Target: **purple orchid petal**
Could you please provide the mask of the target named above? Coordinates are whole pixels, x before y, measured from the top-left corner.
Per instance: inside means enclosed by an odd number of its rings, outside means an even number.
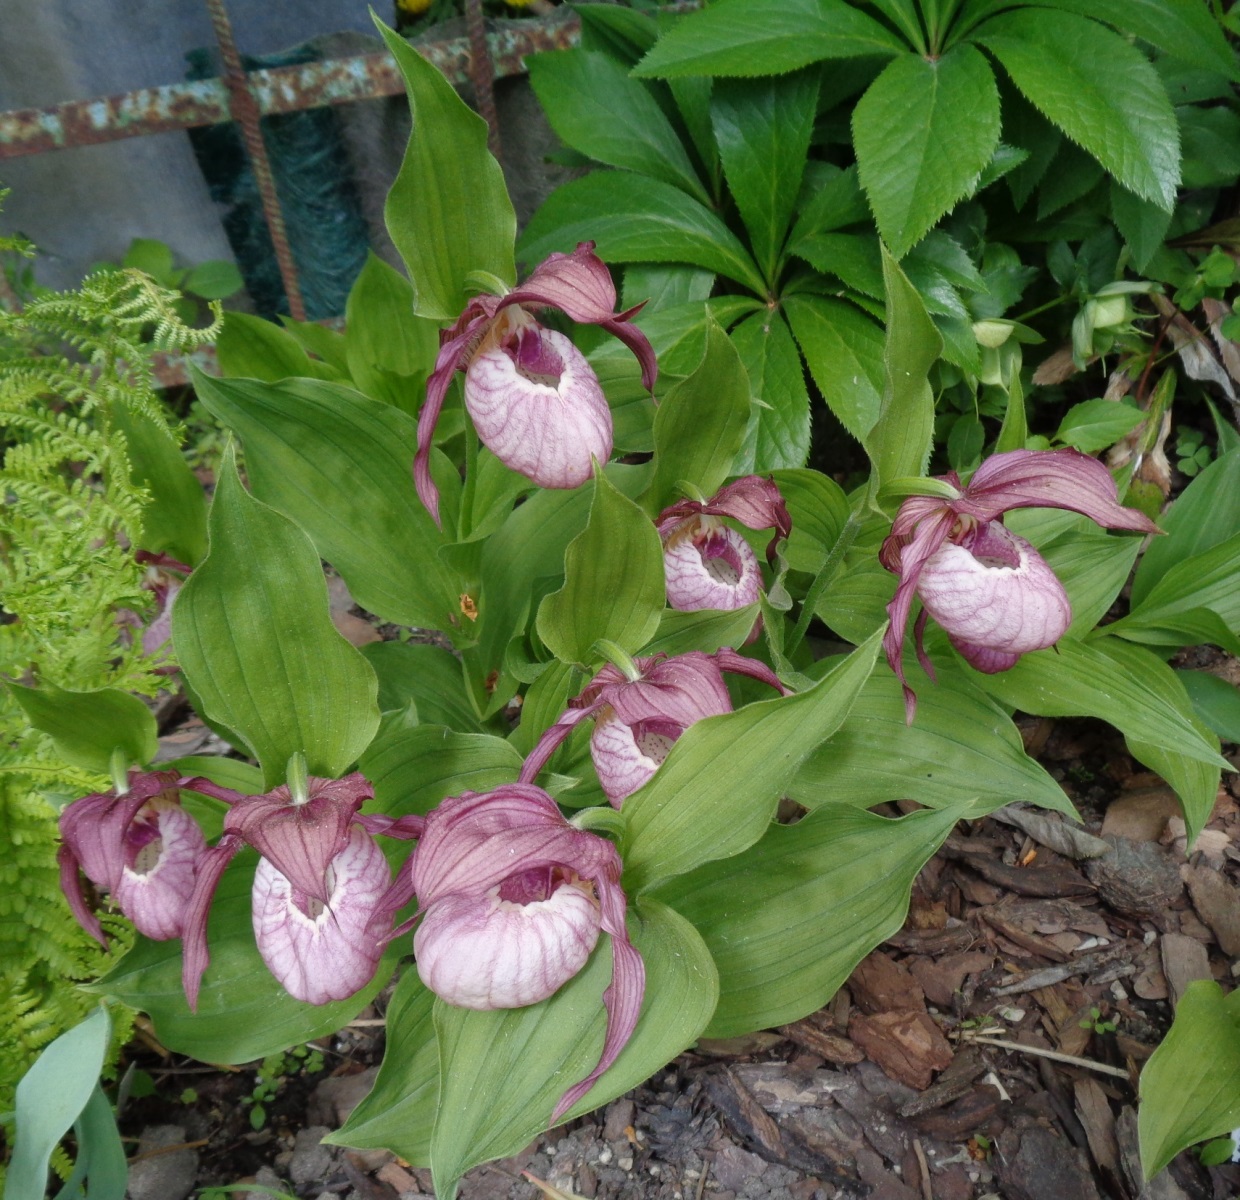
[[[605,464],[612,451],[612,419],[610,409],[593,370],[569,339],[555,331],[525,326],[512,350],[500,344],[485,346],[473,357],[466,373],[465,402],[481,441],[506,465],[543,487],[568,489],[578,486],[592,477],[594,460]],[[519,353],[525,361],[546,364],[554,357],[563,367],[557,378],[525,371],[513,353]]]
[[[600,700],[581,708],[571,708],[564,713],[555,724],[551,726],[544,732],[523,764],[518,781],[523,784],[533,784],[555,751],[569,735],[574,727],[582,720],[595,714],[604,705]]]
[[[354,821],[372,835],[380,835],[399,840],[411,840],[421,836],[425,828],[426,818],[418,814],[409,814],[396,818],[383,814],[359,814]]]
[[[599,696],[612,706],[620,720],[629,725],[652,719],[667,720],[685,728],[700,719],[732,711],[731,701],[719,665],[713,656],[695,651],[669,658],[645,658],[636,660],[642,676],[638,680],[608,683],[603,688]]]
[[[186,908],[182,934],[182,984],[190,1011],[196,1011],[202,977],[209,964],[207,933],[209,909],[221,876],[235,855],[244,846],[243,838],[226,832],[217,845],[205,851],[199,862],[194,891]]]
[[[1019,653],[1005,652],[978,645],[953,637],[951,642],[958,652],[974,669],[987,674],[996,674],[1008,670],[1016,664],[1020,657]]]
[[[156,797],[146,804],[126,833],[127,861],[113,894],[116,903],[142,934],[155,941],[181,937],[187,905],[194,891],[197,867],[207,849],[205,840],[196,820],[176,802]]]
[[[373,796],[373,788],[360,773],[354,773],[338,781],[312,777],[308,780],[309,800],[296,805],[287,786],[277,787],[265,795],[250,797],[230,809],[225,818],[224,831],[241,836],[290,881],[294,888],[326,904],[330,893],[326,879],[328,864],[342,851],[349,838],[350,825],[363,802]]]
[[[954,640],[1004,654],[1019,654],[1051,646],[1066,632],[1072,617],[1069,600],[1058,578],[1030,543],[995,522],[977,528],[964,544],[948,543],[926,561],[920,573],[917,591],[925,609]]]
[[[759,661],[742,655],[732,649],[725,647],[719,650],[712,656],[722,671],[738,674],[742,674],[771,686],[782,696],[791,694],[771,668]]]
[[[745,607],[758,601],[761,590],[761,572],[754,552],[742,536],[734,530],[722,527],[698,531],[694,529],[695,522],[686,522],[665,542],[664,555],[667,601],[669,606],[680,611],[733,610]]]
[[[954,510],[985,522],[1017,508],[1034,507],[1060,508],[1080,513],[1104,527],[1150,533],[1158,531],[1156,525],[1144,514],[1120,504],[1113,478],[1102,463],[1074,449],[1065,448],[1052,451],[1015,450],[991,456],[976,471],[965,489],[962,500],[951,503]]]
[[[57,849],[57,859],[60,877],[60,885],[74,917],[86,932],[93,937],[106,949],[108,944],[97,915],[88,905],[84,894],[78,860],[72,851],[65,843]]]
[[[659,718],[640,720],[630,725],[613,714],[599,719],[591,736],[591,757],[602,788],[612,806],[619,809],[624,799],[641,788],[655,773],[674,743],[684,731],[684,726]]]
[[[315,1005],[346,999],[372,980],[386,943],[392,909],[383,909],[390,885],[390,871],[385,856],[371,836],[355,824],[343,849],[332,860],[328,869],[331,886],[325,903],[298,890],[268,859],[260,860],[253,884],[253,928],[259,951],[272,974],[292,997]]]
[[[774,481],[751,474],[722,488],[706,502],[685,499],[664,510],[656,521],[658,531],[665,542],[674,535],[681,523],[702,516],[730,517],[755,530],[771,528],[776,532],[767,549],[768,562],[772,560],[779,540],[791,534],[791,519],[782,496]]]

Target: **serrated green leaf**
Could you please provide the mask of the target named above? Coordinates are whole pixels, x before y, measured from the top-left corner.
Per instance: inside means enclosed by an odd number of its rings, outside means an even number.
[[[1122,187],[1113,180],[1111,184],[1111,210],[1114,221],[1130,250],[1133,266],[1138,273],[1145,271],[1154,255],[1162,246],[1171,221],[1171,214],[1152,202],[1145,200]]]
[[[713,212],[674,186],[629,172],[597,171],[558,188],[537,211],[521,237],[521,258],[535,262],[554,251],[570,251],[580,240],[595,240],[598,254],[607,261],[688,263],[725,275],[759,294],[766,294],[762,275],[746,249]]]
[[[896,820],[830,804],[790,826],[773,825],[757,844],[737,856],[710,863],[659,888],[655,894],[688,918],[698,928],[720,970],[720,1000],[706,1034],[712,1037],[729,1037],[794,1021],[824,1006],[864,956],[903,925],[913,879],[952,829],[960,810],[921,812]]]
[[[855,106],[852,124],[859,174],[881,234],[897,258],[902,257],[956,202],[974,190],[998,143],[1000,128],[999,96],[992,71],[981,53],[971,45],[961,43],[933,62],[915,53],[894,58]]]
[[[1179,134],[1174,113],[1158,75],[1141,52],[1093,20],[1067,13],[1028,9],[1005,12],[987,20],[973,36],[995,55],[1027,98],[1072,139],[1096,158],[1123,186],[1169,211],[1173,207],[1179,179]]]
[[[764,473],[775,469],[800,467],[808,456],[810,445],[810,400],[804,377],[804,368],[794,340],[783,317],[777,312],[758,312],[740,323],[732,332],[731,338],[747,373],[754,400],[762,403],[752,405],[742,444],[738,451],[733,474]]]
[[[304,751],[311,774],[332,778],[342,776],[372,738],[378,724],[377,683],[372,669],[335,629],[330,619],[326,586],[318,555],[308,537],[291,521],[245,492],[230,450],[222,467],[211,512],[209,553],[178,594],[173,610],[173,638],[183,671],[208,714],[243,737],[263,768],[265,789],[283,782],[289,757]]]
[[[606,52],[631,67],[658,40],[658,25],[651,16],[626,7],[605,3],[574,3],[572,7],[582,21],[582,46],[585,50]]]
[[[67,763],[85,770],[108,775],[114,750],[120,749],[128,766],[150,765],[158,750],[158,731],[152,711],[136,696],[112,688],[81,692],[65,690],[46,682],[36,689],[9,682],[9,693],[22,709],[32,726],[51,737],[57,752]]]
[[[725,0],[682,20],[661,38],[633,72],[639,76],[672,77],[687,75],[754,75],[782,74],[819,60],[895,54],[905,48],[901,41],[877,21],[840,0]]]
[[[681,141],[646,84],[630,76],[627,70],[608,55],[578,49],[535,55],[527,59],[531,82],[550,124],[563,142],[600,163],[638,172],[667,183],[708,205],[711,199],[691,163]]]
[[[564,560],[565,584],[560,590],[546,597],[538,608],[536,629],[545,646],[563,662],[585,664],[599,660],[593,644],[600,639],[608,639],[633,654],[648,641],[656,629],[666,600],[662,546],[651,518],[614,488],[600,470],[595,477],[594,495],[586,528],[567,548]]]
[[[405,81],[414,125],[402,165],[386,201],[385,214],[388,230],[410,273],[416,315],[440,321],[454,320],[466,305],[466,277],[473,271],[488,271],[510,286],[516,280],[513,254],[516,220],[500,167],[487,149],[487,124],[466,106],[442,73],[401,37],[377,20],[377,25]]]

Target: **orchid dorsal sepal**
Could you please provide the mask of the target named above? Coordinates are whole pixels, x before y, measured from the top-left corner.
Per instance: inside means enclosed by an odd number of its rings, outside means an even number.
[[[109,772],[113,785],[113,789],[117,797],[125,796],[129,790],[129,770],[130,764],[128,756],[122,747],[116,746],[112,750],[109,762]]]
[[[477,270],[467,273],[465,279],[465,287],[467,292],[471,294],[488,294],[501,297],[507,294],[511,289],[505,282],[493,273],[483,270]]]
[[[885,482],[878,490],[878,499],[880,504],[903,499],[912,496],[924,496],[957,501],[961,496],[961,490],[944,479],[933,477],[902,477]]]
[[[595,806],[579,810],[569,821],[571,825],[584,831],[597,833],[608,837],[614,841],[620,840],[626,831],[627,823],[621,812],[611,807]]]
[[[642,678],[641,670],[631,655],[616,643],[608,639],[598,639],[592,646],[592,651],[614,665],[624,676],[630,682],[636,682]]]
[[[296,751],[289,758],[286,769],[286,780],[292,803],[297,806],[301,806],[309,802],[308,766],[305,754],[301,751]]]

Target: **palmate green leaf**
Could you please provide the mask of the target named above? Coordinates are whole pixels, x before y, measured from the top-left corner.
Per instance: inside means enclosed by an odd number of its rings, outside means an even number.
[[[210,963],[201,986],[197,1014],[189,1011],[182,989],[182,952],[180,940],[156,942],[143,937],[104,977],[86,989],[116,999],[151,1016],[160,1042],[170,1050],[212,1063],[245,1063],[337,1031],[357,1015],[385,985],[406,945],[393,942],[379,966],[375,978],[351,998],[323,1005],[312,1005],[293,999],[268,971],[255,944],[251,916],[253,878],[259,856],[246,848],[223,874],[212,904],[208,926]]]
[[[248,380],[215,380],[198,373],[194,382],[204,406],[242,438],[246,451],[246,466],[255,495],[297,522],[309,534],[319,552],[344,578],[358,604],[389,622],[444,630],[459,622],[460,581],[437,556],[444,537],[418,499],[411,482],[411,466],[416,446],[416,421],[405,412],[341,385],[303,379],[271,384]]]
[[[653,522],[637,505],[617,491],[601,471],[596,472],[594,494],[586,529],[567,547],[564,560],[565,586],[543,599],[538,611],[535,629],[545,645],[562,662],[584,664],[599,661],[594,642],[607,638],[632,654],[653,636],[666,600],[662,546]]]
[[[377,684],[372,668],[332,625],[320,559],[308,537],[294,523],[248,494],[241,484],[231,450],[225,455],[211,512],[209,553],[180,591],[172,611],[173,637],[180,666],[207,714],[241,736],[262,766],[265,789],[283,782],[289,757],[304,751],[311,774],[335,779],[344,773],[370,741],[378,725]]]
[[[64,690],[46,681],[36,689],[9,682],[9,693],[22,709],[32,726],[51,737],[57,753],[65,762],[82,769],[103,774],[109,774],[113,751],[120,750],[129,766],[144,766],[152,762],[158,750],[158,729],[153,714],[141,698],[113,688],[82,692]]]
[[[843,806],[828,805],[790,826],[772,825],[762,838],[742,854],[706,865],[661,886],[654,894],[694,923],[720,970],[720,999],[706,1034],[712,1037],[729,1037],[794,1021],[823,1006],[866,954],[903,925],[913,879],[952,829],[962,810],[921,811],[895,821]]]
[[[955,203],[973,190],[997,147],[1000,130],[999,96],[994,76],[983,55],[972,45],[959,44],[933,62],[918,54],[905,54],[891,61],[854,108],[852,126],[860,179],[873,210],[879,231],[897,259],[903,256]]]
[[[885,248],[883,252],[884,291],[887,298],[886,335],[884,346],[884,381],[881,410],[872,427],[864,435],[864,443],[873,466],[872,487],[876,488],[891,479],[925,475],[933,439],[934,401],[928,375],[944,344],[920,296]]]
[[[779,798],[805,758],[841,725],[873,668],[880,640],[878,633],[843,660],[811,689],[796,695],[750,704],[735,712],[697,722],[678,740],[655,776],[624,803],[628,826],[625,847],[626,887],[631,894],[710,861],[735,855],[758,840],[771,820]],[[718,783],[720,763],[727,763],[728,788],[722,794]]]
[[[804,377],[804,368],[794,340],[782,315],[777,312],[758,312],[741,322],[732,332],[731,338],[747,373],[754,401],[743,440],[733,470],[735,474],[760,473],[783,468],[798,468],[807,460],[810,444],[810,400]]]
[[[574,3],[572,7],[580,18],[582,27],[581,44],[585,50],[606,52],[630,67],[658,40],[658,25],[651,16],[626,7],[605,3]]]
[[[811,810],[827,805],[851,805],[862,808],[907,797],[931,808],[959,808],[958,816],[973,819],[1011,802],[1022,801],[1077,817],[1076,811],[1060,785],[1024,751],[1021,736],[1004,710],[951,666],[939,662],[937,683],[919,689],[915,722],[907,726],[902,689],[891,670],[881,663],[867,682],[843,726],[805,761],[789,788],[787,795]],[[962,806],[962,791],[972,798]]]
[[[704,303],[709,297],[715,282],[714,273],[701,268],[688,266],[634,264],[625,269],[622,293],[621,308],[626,309],[638,304],[645,304],[641,314],[648,315],[694,303]]]
[[[569,251],[582,240],[595,240],[599,256],[610,262],[650,262],[689,263],[721,274],[764,296],[765,281],[749,253],[716,214],[670,184],[626,171],[596,171],[557,189],[541,206],[525,229],[518,249],[523,260],[538,261],[554,251]]]
[[[1179,134],[1174,112],[1158,75],[1143,54],[1097,22],[1065,12],[1023,9],[992,16],[972,36],[994,54],[1026,97],[1070,138],[1091,154],[1126,188],[1170,212],[1180,178]]]
[[[638,172],[660,180],[709,205],[710,198],[687,155],[682,142],[647,86],[629,75],[625,68],[607,55],[578,49],[534,55],[527,59],[531,83],[553,129],[564,143],[601,163]]]
[[[635,70],[635,75],[667,78],[688,75],[725,75],[750,76],[788,73],[817,60],[895,54],[906,48],[898,38],[877,21],[841,0],[724,0],[683,19],[664,34]]]
[[[465,105],[443,74],[402,38],[376,19],[377,25],[404,78],[414,124],[401,168],[389,193],[384,212],[388,230],[407,267],[414,291],[414,313],[437,321],[454,320],[466,305],[466,277],[473,271],[488,271],[510,286],[516,279],[512,252],[517,220],[499,166],[487,149],[487,124]]]
[[[712,496],[734,470],[732,465],[741,446],[750,417],[750,379],[734,344],[708,310],[703,358],[697,368],[665,393],[655,415],[653,429],[655,452],[653,479],[643,501],[652,516],[679,498],[678,483],[683,480],[698,487],[705,496]]]
[[[453,1200],[460,1175],[478,1163],[515,1153],[546,1127],[559,1095],[593,1068],[601,1049],[606,1017],[601,995],[611,976],[610,939],[604,934],[586,967],[547,1001],[521,1009],[481,1012],[452,1007],[440,1000],[434,1005],[434,1021],[440,1049],[441,1070],[436,1120],[429,1148],[437,1197]],[[708,1024],[718,993],[718,978],[711,957],[691,923],[657,901],[641,900],[631,907],[630,934],[644,961],[647,978],[642,1012],[636,1030],[616,1061],[565,1119],[587,1113],[641,1082],[694,1041]]]
[[[846,302],[820,296],[792,296],[785,299],[783,307],[814,381],[830,409],[847,431],[859,440],[864,439],[874,425],[881,411],[883,375],[883,337],[881,329],[867,316]]]
[[[1240,1091],[1235,1084],[1240,1075],[1240,990],[1224,995],[1218,984],[1211,980],[1191,981],[1178,1005],[1170,1031],[1144,1067],[1141,1075],[1138,1131],[1142,1168],[1147,1180],[1157,1174],[1183,1149],[1209,1138],[1229,1134],[1240,1122]]]
[[[817,111],[818,70],[807,70],[757,81],[716,81],[711,99],[712,125],[727,182],[746,228],[754,255],[767,280],[774,285],[783,245],[800,187]]]

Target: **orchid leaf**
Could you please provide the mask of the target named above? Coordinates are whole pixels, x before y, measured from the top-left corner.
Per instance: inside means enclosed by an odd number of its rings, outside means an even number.
[[[363,647],[362,653],[378,676],[378,702],[381,711],[403,710],[412,702],[416,709],[419,723],[446,726],[462,734],[483,731],[466,685],[461,661],[440,645],[382,640]]]
[[[710,861],[733,856],[754,843],[772,820],[777,802],[806,758],[843,723],[873,668],[879,644],[878,633],[842,661],[811,689],[796,695],[750,704],[735,712],[698,721],[677,740],[664,763],[646,785],[624,802],[628,826],[625,852],[626,888],[631,895]],[[719,788],[719,763],[727,763],[728,787]]]
[[[113,688],[81,692],[65,690],[46,682],[37,688],[8,683],[10,695],[20,706],[33,727],[51,738],[59,756],[75,767],[105,775],[109,773],[114,751],[121,750],[127,766],[144,766],[152,762],[158,750],[158,729],[152,712],[138,697]]]
[[[304,751],[312,774],[335,779],[345,773],[369,742],[378,724],[377,685],[373,670],[332,626],[320,560],[308,537],[287,518],[248,494],[240,482],[231,449],[222,466],[211,511],[209,554],[180,591],[173,612],[173,636],[179,661],[206,713],[241,736],[262,765],[266,789],[283,782],[286,765],[293,754]]]
[[[842,488],[828,476],[811,469],[799,468],[774,471],[772,476],[786,502],[792,521],[792,532],[783,549],[784,556],[792,569],[817,575],[849,518],[850,507]]]
[[[304,377],[324,379],[340,379],[343,373],[330,364],[309,356],[296,338],[287,330],[265,319],[245,313],[230,311],[226,315],[223,329],[216,342],[216,357],[221,372],[225,378],[241,377],[276,382],[289,377]]]
[[[535,627],[544,644],[563,662],[585,665],[598,660],[593,643],[607,638],[630,653],[639,650],[655,632],[665,601],[665,590],[662,546],[652,520],[634,503],[620,494],[600,470],[595,476],[594,495],[586,528],[566,549],[564,561],[565,586],[541,602]]]
[[[400,36],[377,20],[376,24],[404,79],[414,124],[401,168],[388,196],[385,213],[388,230],[408,269],[414,295],[414,313],[436,321],[454,320],[467,304],[466,277],[473,271],[488,271],[510,286],[516,279],[513,255],[516,220],[499,165],[487,149],[487,124],[464,103],[441,72]]]
[[[736,610],[717,610],[707,609],[692,611],[664,610],[656,633],[641,651],[643,657],[658,654],[676,655],[694,651],[713,653],[721,647],[735,647],[743,644],[751,633],[759,615],[759,605],[755,603]]]
[[[771,825],[760,840],[739,855],[707,864],[659,887],[654,894],[689,919],[701,934],[720,970],[720,998],[706,1036],[724,1038],[781,1025],[803,1017],[825,1005],[863,957],[905,922],[913,879],[966,812],[964,806],[915,813],[897,820],[830,803],[790,826]]]
[[[1118,625],[1116,632],[1173,625],[1179,615],[1197,609],[1208,609],[1218,616],[1223,627],[1235,636],[1240,635],[1240,530],[1225,540],[1172,566]]]

